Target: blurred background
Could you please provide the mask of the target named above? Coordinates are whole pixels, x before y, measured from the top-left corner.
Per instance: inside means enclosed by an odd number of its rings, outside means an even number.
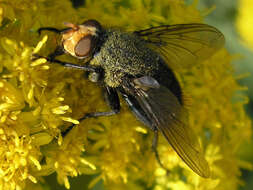
[[[237,81],[243,86],[245,86],[249,89],[243,92],[247,95],[249,99],[249,103],[245,107],[248,114],[252,119],[253,117],[253,74],[253,36],[251,32],[253,31],[253,11],[253,1],[251,0],[199,0],[199,9],[201,10],[215,6],[215,10],[205,17],[205,22],[216,27],[222,31],[225,36],[226,40],[226,47],[231,54],[236,56],[232,63],[234,66],[235,72],[235,76],[245,75]],[[251,138],[251,142],[247,142],[243,147],[240,153],[240,157],[252,163],[253,163],[253,138]],[[240,187],[240,190],[253,190],[253,172],[251,171],[242,170],[242,177],[245,184]]]
[[[226,41],[226,47],[229,51],[234,57],[233,63],[235,70],[235,76],[238,76],[238,82],[243,86],[247,87],[249,89],[242,92],[246,94],[249,98],[249,103],[245,107],[249,116],[253,119],[253,103],[252,99],[253,95],[253,86],[250,84],[253,84],[253,35],[250,35],[250,32],[253,31],[253,1],[251,0],[198,0],[199,10],[203,10],[204,13],[207,10],[212,10],[205,18],[204,22],[216,27],[225,35]],[[244,184],[240,188],[240,190],[253,190],[253,171],[242,170],[242,177]],[[246,142],[242,149],[240,153],[240,157],[252,163],[253,163],[253,139],[251,139],[251,142]],[[80,177],[74,179],[70,179],[71,189],[87,189],[84,187],[85,181],[89,184],[90,179],[86,176]],[[56,180],[55,175],[53,175],[46,178],[53,190],[59,190],[64,188],[54,181]],[[85,4],[85,0],[69,0],[72,1],[74,7],[81,6]],[[99,190],[103,189],[103,186],[100,181],[92,190]],[[196,2],[196,0],[184,0],[188,3]]]

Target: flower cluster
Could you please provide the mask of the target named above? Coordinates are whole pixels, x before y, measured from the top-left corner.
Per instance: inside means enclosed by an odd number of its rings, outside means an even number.
[[[123,102],[121,113],[114,116],[85,120],[71,130],[65,137],[61,137],[61,132],[71,125],[79,123],[78,119],[88,112],[101,111],[108,109],[104,101],[99,87],[84,79],[83,72],[64,68],[60,66],[46,62],[43,58],[35,60],[31,59],[33,54],[47,55],[54,50],[58,40],[57,35],[45,32],[40,36],[36,32],[38,28],[47,26],[61,28],[63,22],[81,23],[86,19],[92,18],[98,20],[106,27],[120,27],[128,30],[141,29],[151,26],[162,24],[201,22],[203,13],[197,10],[197,0],[187,6],[184,1],[164,0],[151,1],[133,0],[128,1],[118,0],[86,0],[84,6],[74,9],[68,0],[57,1],[47,0],[24,0],[6,1],[0,0],[0,154],[0,189],[18,190],[35,188],[42,189],[45,185],[44,177],[56,172],[58,182],[70,189],[69,177],[76,177],[80,175],[94,175],[93,180],[89,182],[89,187],[93,187],[99,180],[103,180],[106,189],[143,189],[152,188],[158,190],[169,189],[216,189],[220,190],[231,189],[236,189],[240,182],[240,168],[250,166],[235,155],[243,142],[251,135],[250,122],[243,109],[243,105],[247,102],[247,98],[236,92],[244,89],[237,84],[232,67],[230,63],[233,57],[224,49],[203,63],[187,68],[183,68],[176,73],[183,88],[185,96],[189,97],[189,125],[194,128],[205,151],[205,156],[210,165],[212,172],[211,179],[203,179],[191,171],[180,159],[162,136],[159,140],[158,150],[163,164],[172,171],[167,175],[157,162],[151,148],[153,134],[137,121]],[[77,61],[67,56],[63,56],[63,60]]]
[[[253,23],[252,18],[251,20],[252,14],[253,2],[249,0],[240,0],[239,2],[239,6],[238,10],[240,10],[238,14],[237,21],[237,28],[245,44],[252,49],[253,47],[253,39],[251,33],[251,32],[253,29]]]

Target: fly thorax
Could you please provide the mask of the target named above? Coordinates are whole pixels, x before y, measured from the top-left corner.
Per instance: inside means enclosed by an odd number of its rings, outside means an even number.
[[[114,88],[120,86],[122,83],[123,78],[124,80],[125,73],[120,71],[110,71],[112,70],[106,72],[105,70],[104,82],[109,86]]]

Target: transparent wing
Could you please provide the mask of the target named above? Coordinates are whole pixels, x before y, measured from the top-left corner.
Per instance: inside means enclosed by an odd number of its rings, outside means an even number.
[[[168,62],[168,64],[173,64],[170,66],[183,66],[184,68],[193,64],[204,60],[211,56],[224,45],[225,40],[223,34],[217,29],[209,25],[203,24],[193,23],[195,24],[188,24],[168,25],[153,27],[145,30],[135,31],[134,33],[144,39],[150,47],[162,55]]]
[[[138,88],[138,92],[135,96],[141,107],[145,112],[148,117],[153,123],[162,133],[168,141],[173,148],[185,163],[195,172],[199,175],[203,177],[210,177],[210,170],[208,164],[203,155],[198,141],[193,131],[187,124],[187,112],[178,101],[176,97],[166,88],[160,85],[160,88],[151,88],[145,91]]]

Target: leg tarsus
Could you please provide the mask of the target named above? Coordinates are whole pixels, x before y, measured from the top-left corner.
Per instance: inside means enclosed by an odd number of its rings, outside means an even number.
[[[48,59],[51,60],[53,61],[51,61],[52,63],[55,58],[56,57],[64,54],[65,53],[63,47],[61,46],[57,46],[55,50],[54,49],[54,53],[53,51],[52,53],[48,55]]]
[[[90,118],[94,118],[104,116],[109,116],[117,114],[119,112],[118,110],[116,111],[100,112],[89,113],[85,114],[82,118],[79,119],[79,122],[81,122],[86,119]],[[62,137],[65,137],[68,133],[69,132],[75,127],[75,124],[73,124],[66,129],[66,130],[61,133]]]
[[[40,35],[42,31],[49,31],[54,32],[60,34],[61,32],[62,31],[56,28],[50,27],[42,27],[37,30],[37,31],[39,34]]]
[[[70,28],[59,29],[52,27],[42,27],[37,30],[37,31],[39,34],[40,35],[42,31],[49,31],[59,34],[63,33],[69,29]]]
[[[43,58],[47,60],[49,62],[53,62],[61,65],[65,67],[74,68],[72,69],[77,69],[85,71],[94,72],[99,72],[100,68],[95,67],[88,65],[81,65],[65,62],[55,59],[51,59],[50,57],[46,57],[35,54],[32,55],[32,60],[37,60],[35,59]]]
[[[86,119],[90,118],[94,118],[104,116],[109,116],[114,115],[120,112],[120,102],[117,91],[114,88],[108,87],[106,85],[105,90],[106,94],[109,106],[110,106],[111,110],[112,111],[102,112],[97,112],[89,113],[85,114],[82,118],[79,119],[79,122],[81,122]],[[76,125],[74,124],[73,124],[65,130],[62,134],[63,137],[67,135],[67,133]]]
[[[156,159],[161,167],[166,170],[166,174],[168,175],[170,171],[163,165],[160,159],[159,154],[157,150],[158,138],[158,131],[156,128],[154,131],[154,136],[152,144],[152,150],[154,151]]]

